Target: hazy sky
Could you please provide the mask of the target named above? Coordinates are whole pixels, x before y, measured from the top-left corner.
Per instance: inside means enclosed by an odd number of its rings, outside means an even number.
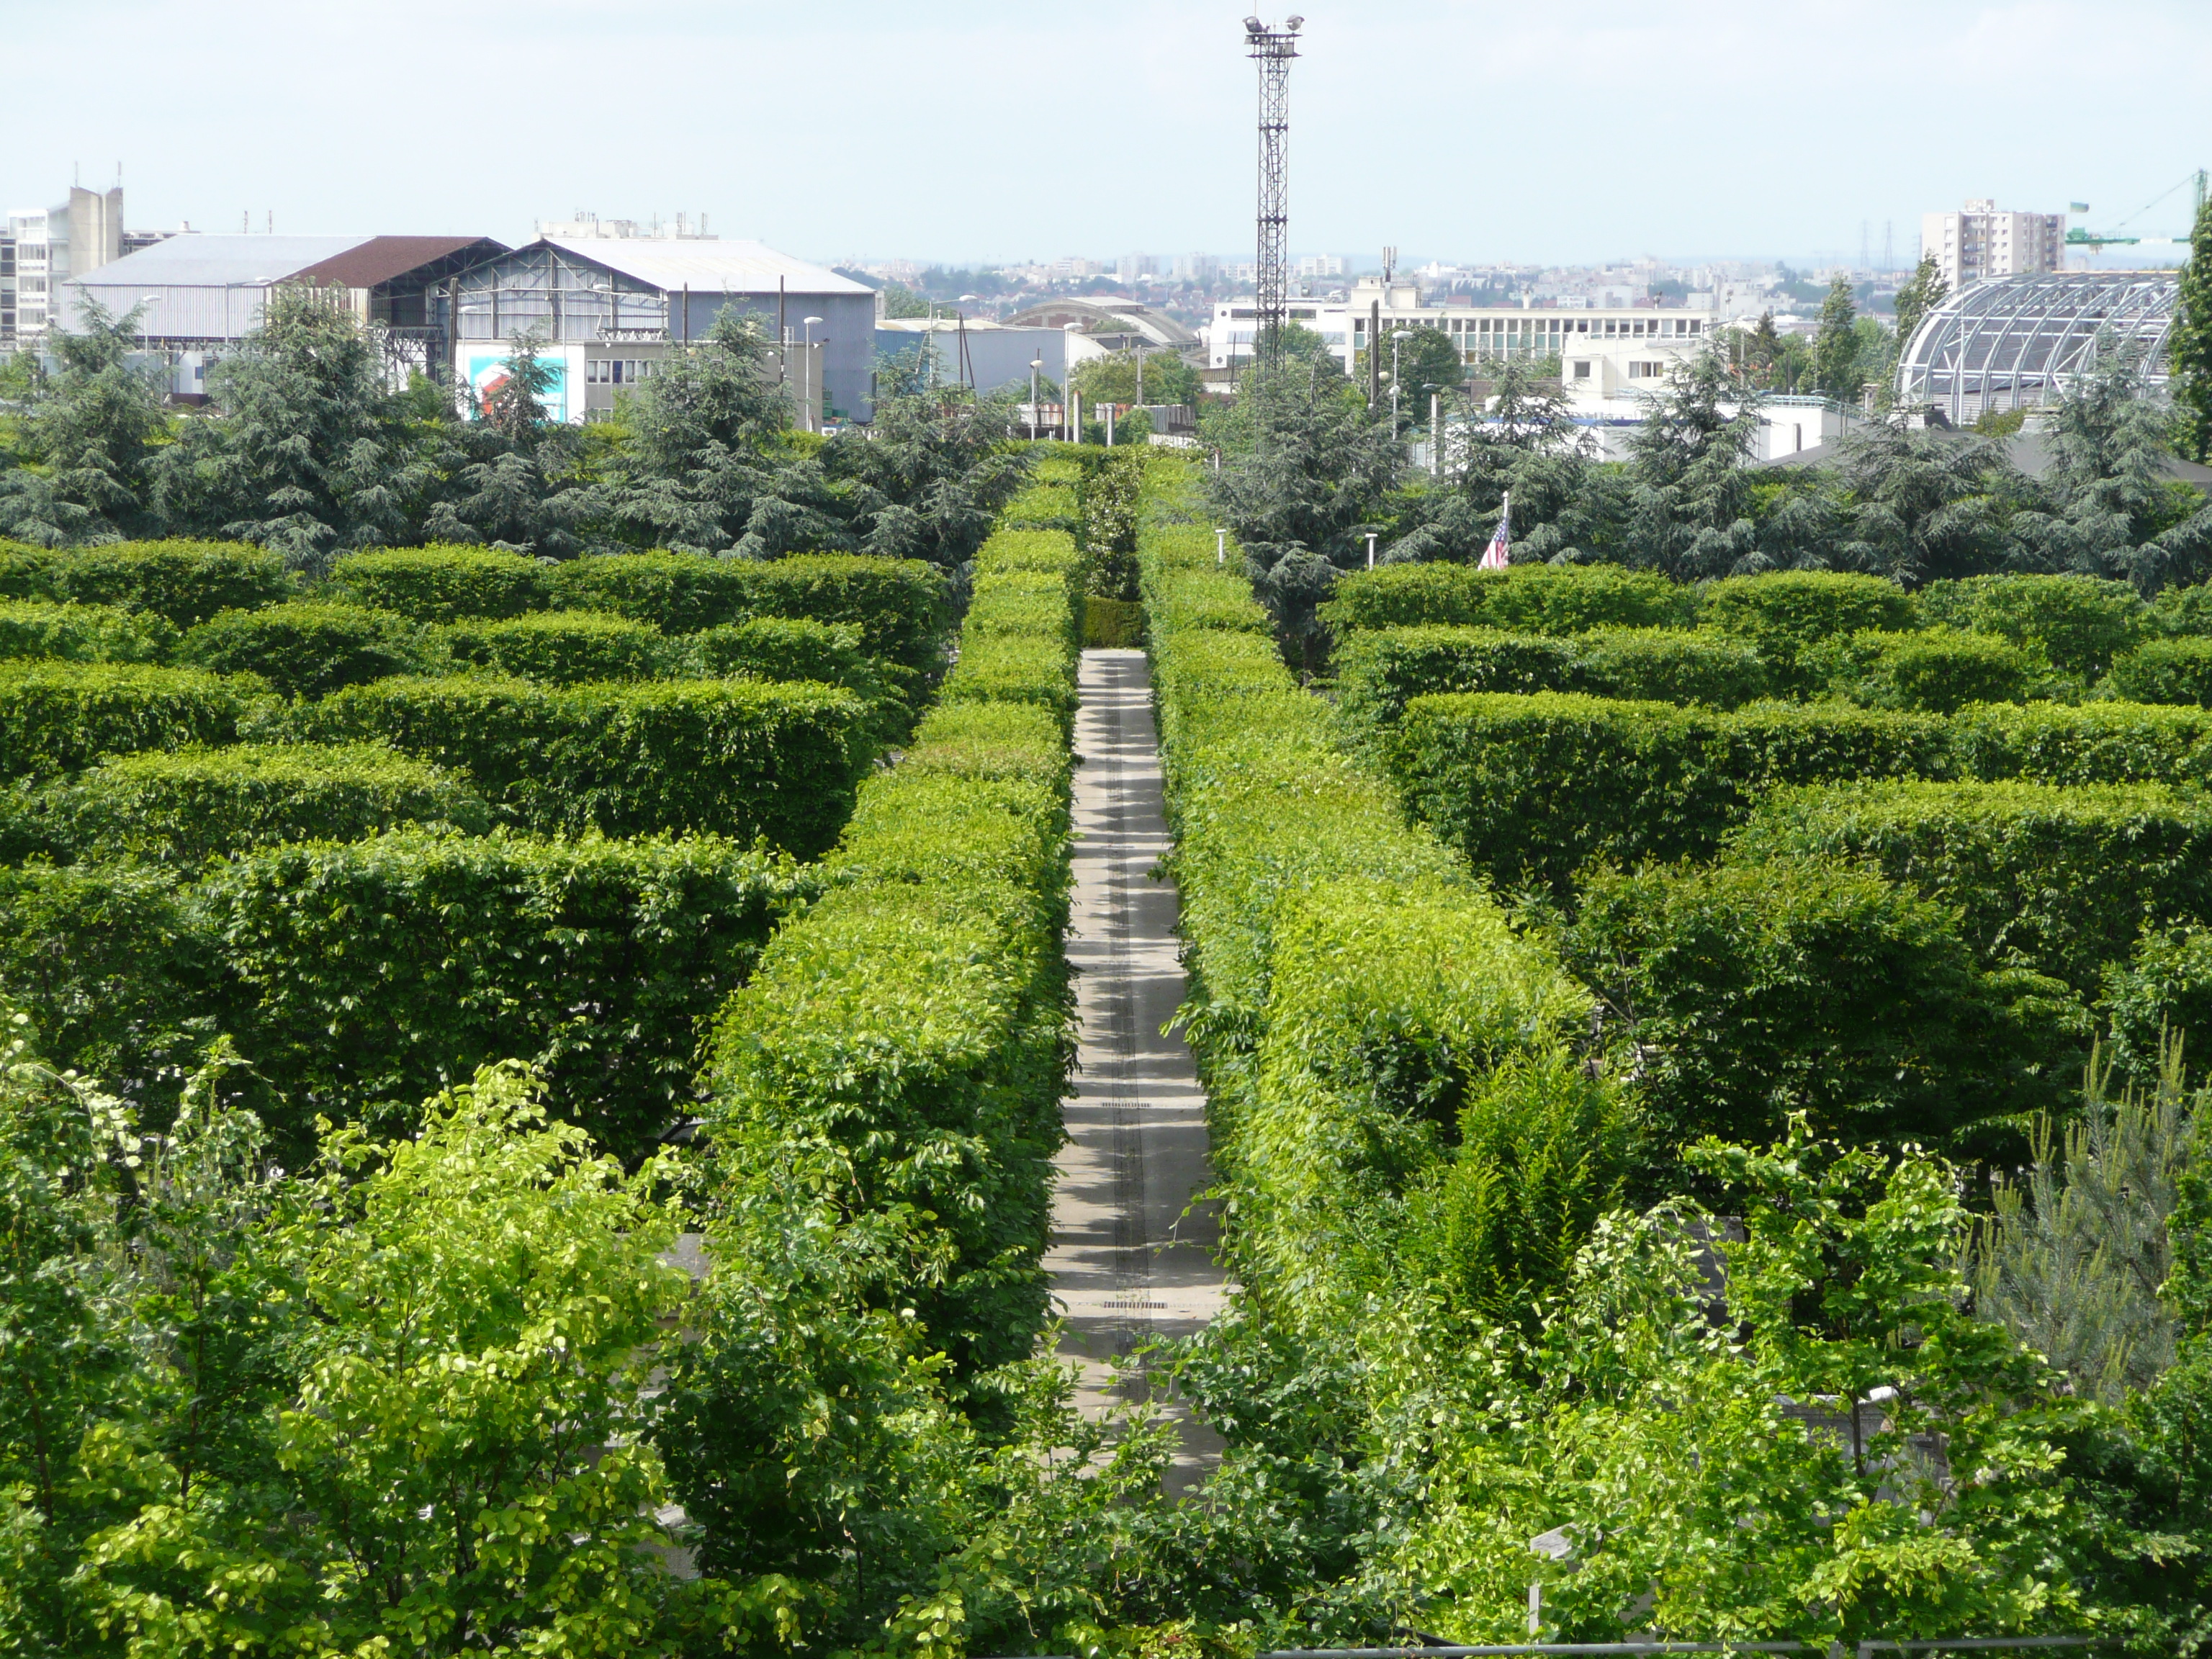
[[[10,65],[0,185],[9,205],[45,204],[72,179],[106,185],[121,161],[131,225],[236,231],[243,210],[287,232],[483,232],[520,241],[536,219],[708,212],[713,229],[817,258],[904,256],[957,260],[1245,249],[1251,243],[1255,72],[1241,51],[1241,6],[1206,0],[1131,0],[1121,4],[845,0],[757,5],[744,0],[0,0]],[[2212,0],[1906,0],[1720,5],[1661,0],[1304,0],[1306,49],[1291,77],[1291,245],[1295,251],[1577,262],[1641,255],[1857,253],[1865,222],[1877,256],[1889,222],[1901,260],[1915,254],[1919,214],[1972,195],[2047,211],[2084,199],[2101,228],[2212,160]],[[2185,190],[2138,222],[2162,234],[2185,229]]]

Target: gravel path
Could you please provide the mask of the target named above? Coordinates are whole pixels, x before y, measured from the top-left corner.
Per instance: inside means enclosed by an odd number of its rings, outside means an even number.
[[[1070,1140],[1058,1158],[1053,1239],[1045,1264],[1066,1323],[1061,1353],[1079,1365],[1079,1405],[1095,1414],[1121,1397],[1108,1363],[1158,1335],[1184,1336],[1201,1328],[1220,1307],[1225,1282],[1212,1255],[1218,1235],[1211,1206],[1190,1202],[1212,1180],[1203,1096],[1189,1050],[1180,1036],[1160,1035],[1185,994],[1176,946],[1177,893],[1150,872],[1168,851],[1156,731],[1143,652],[1096,648],[1082,653],[1074,778],[1075,888],[1066,950],[1077,974],[1080,1069],[1064,1109]],[[1199,1480],[1218,1457],[1220,1441],[1164,1395],[1161,1404],[1182,1423],[1183,1450],[1165,1484],[1178,1492]],[[1148,1391],[1141,1376],[1121,1388]]]

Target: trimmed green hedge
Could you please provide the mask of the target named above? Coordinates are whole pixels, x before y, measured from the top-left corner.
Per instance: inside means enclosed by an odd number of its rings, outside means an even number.
[[[1502,911],[1427,830],[1407,824],[1387,782],[1335,744],[1330,708],[1296,686],[1267,633],[1234,624],[1250,599],[1224,593],[1210,532],[1166,521],[1188,477],[1170,460],[1157,463],[1139,540],[1189,982],[1187,1030],[1207,1084],[1215,1166],[1226,1188],[1229,1260],[1268,1312],[1308,1338],[1330,1340],[1359,1318],[1362,1263],[1386,1283],[1400,1273],[1402,1205],[1448,1158],[1459,1127],[1457,1104],[1497,1063],[1523,1053],[1550,1054],[1587,1016],[1587,1002],[1547,951],[1513,934]],[[1462,1243],[1491,1256],[1514,1227],[1493,1213]],[[1570,1224],[1556,1240],[1570,1255],[1579,1237]]]
[[[1811,679],[1869,707],[1949,714],[1971,703],[2021,702],[2033,696],[2049,673],[2041,653],[1996,637],[1939,627],[1909,633],[1862,632],[1813,646],[1800,659]]]
[[[1861,777],[1946,776],[1951,769],[1947,725],[1935,717],[1819,705],[1759,704],[1731,713],[1559,694],[1438,696],[1415,699],[1383,740],[1383,756],[1410,808],[1465,853],[1479,871],[1507,885],[1534,877],[1562,893],[1589,860],[1709,857],[1766,791],[1778,785]]]
[[[339,558],[331,569],[331,582],[366,605],[397,613],[418,623],[448,623],[464,619],[513,617],[544,607],[547,602],[547,571],[538,562],[515,553],[467,545],[436,544],[411,548],[372,550]]]
[[[688,634],[765,614],[858,625],[867,653],[926,673],[938,666],[949,623],[947,586],[942,574],[924,562],[849,555],[800,555],[761,562],[664,553],[586,556],[554,568],[548,579],[555,604],[565,607],[606,611],[656,625],[666,635]]]
[[[86,662],[162,663],[173,653],[179,637],[177,629],[159,614],[104,605],[25,600],[0,600],[0,659],[43,659]]]
[[[469,787],[423,763],[376,745],[247,745],[121,756],[9,799],[8,856],[16,860],[34,851],[63,860],[125,857],[195,867],[214,856],[261,844],[307,840],[353,840],[404,823],[442,824],[479,834],[489,827],[485,805]]]
[[[2155,631],[2175,636],[2197,636],[2212,635],[2212,585],[2202,584],[2184,587],[2167,587],[2161,590],[2152,602],[2152,624]]]
[[[2212,712],[2192,708],[2094,702],[2076,706],[2053,702],[1969,707],[1953,720],[1953,744],[1962,774],[1986,781],[2021,779],[2064,786],[2139,782],[2200,785],[2212,780]]]
[[[2113,696],[2138,703],[2212,706],[2212,637],[2188,636],[2147,641],[2113,662],[2105,689]]]
[[[247,544],[173,540],[116,544],[76,550],[32,549],[17,544],[0,553],[0,597],[67,601],[154,613],[180,630],[189,629],[228,609],[253,609],[289,597],[295,584],[281,556]]]
[[[951,1255],[946,1279],[915,1293],[916,1310],[933,1338],[965,1369],[1028,1355],[1046,1314],[1045,1285],[1036,1269],[1048,1235],[1052,1156],[1063,1138],[1059,1104],[1072,1058],[1071,1000],[1061,947],[1068,879],[1068,757],[1062,713],[1074,700],[1073,584],[1056,583],[1065,610],[1042,633],[973,636],[988,614],[993,551],[988,544],[976,562],[983,575],[945,702],[927,717],[897,768],[867,780],[841,845],[823,866],[831,885],[820,903],[776,933],[753,981],[721,1011],[714,1040],[713,1131],[738,1169],[768,1170],[787,1160],[781,1146],[833,1142],[850,1159],[844,1202],[863,1210],[908,1203],[928,1213]],[[1016,674],[980,673],[975,660],[992,653]],[[1059,541],[1069,570],[1079,568],[1071,540]]]
[[[1850,573],[1795,571],[1727,578],[1706,584],[1698,592],[1700,625],[1753,643],[1780,674],[1803,673],[1799,658],[1821,642],[1868,631],[1898,632],[1915,626],[1913,600],[1899,586],[1884,578]]]
[[[257,674],[281,694],[316,698],[344,687],[397,675],[434,672],[445,666],[442,644],[403,616],[349,604],[295,602],[258,609],[227,611],[186,633],[176,653],[179,663],[217,672]]]
[[[1976,1119],[2064,1108],[2077,1088],[2088,1044],[2087,1017],[2059,982],[2017,971],[1993,974],[1980,967],[1948,908],[1863,868],[1809,859],[1590,873],[1562,942],[1569,961],[1605,1006],[1610,1039],[1635,1057],[1643,1102],[1665,1147],[1710,1134],[1757,1145],[1781,1133],[1787,1113],[1808,1111],[1821,1132],[1851,1140],[1943,1139]]]
[[[360,842],[273,847],[215,869],[191,902],[194,923],[224,965],[215,994],[246,1053],[288,1111],[278,1131],[306,1140],[316,1114],[406,1123],[422,1101],[501,1058],[526,1058],[547,1080],[549,1112],[586,1128],[608,1150],[634,1161],[696,1104],[699,1043],[713,1009],[752,968],[780,915],[820,890],[816,874],[722,837],[553,840],[401,831]]]
[[[835,841],[874,753],[869,732],[874,710],[848,692],[817,684],[687,680],[557,687],[466,676],[430,679],[396,678],[351,688],[289,711],[283,729],[298,741],[380,741],[467,776],[506,820],[538,831],[628,835],[682,830],[721,834],[748,841],[757,835],[800,857],[815,857]]]
[[[1766,694],[1768,673],[1755,649],[1736,641],[1692,630],[1606,629],[1570,637],[1510,634],[1489,629],[1431,627],[1362,630],[1351,635],[1337,653],[1337,679],[1340,706],[1355,722],[1370,725],[1393,722],[1413,696],[1449,692],[1573,691],[1624,700],[1693,703],[1732,708]]]
[[[1339,641],[1359,629],[1435,624],[1490,627],[1516,633],[1571,635],[1601,627],[1676,628],[1690,625],[1698,613],[1695,591],[1652,572],[1607,565],[1578,566],[1518,565],[1500,572],[1461,564],[1427,563],[1386,566],[1343,577],[1318,614]]]
[[[2153,615],[2128,583],[2086,576],[2002,574],[1931,583],[1917,595],[1916,608],[1923,621],[2005,638],[2017,645],[2039,650],[2059,670],[2090,681],[2106,673],[2114,658],[2155,630]]]
[[[802,618],[759,617],[670,641],[672,659],[689,673],[705,678],[743,675],[778,681],[807,680],[842,688],[869,702],[878,712],[875,732],[884,747],[896,747],[910,737],[915,720],[913,703],[921,687],[918,672],[867,656],[856,623],[826,624]]]
[[[651,678],[666,671],[674,655],[671,642],[653,626],[605,613],[572,611],[535,613],[500,621],[469,621],[446,625],[441,635],[454,659],[519,678],[554,684]]]
[[[1863,782],[1779,793],[1762,805],[1734,842],[1730,856],[1746,860],[1820,856],[1866,861],[1961,913],[1968,941],[1991,963],[2019,962],[2093,993],[2110,963],[2127,959],[2144,927],[2212,920],[2212,800],[2153,784],[2066,788],[2016,781],[2000,783]]]
[[[1024,532],[1018,540],[1002,532],[990,538],[978,552],[974,595],[962,633],[958,657],[940,693],[945,703],[1017,702],[1030,703],[1052,714],[1064,733],[1071,732],[1076,704],[1077,665],[1081,647],[1082,562],[1071,537],[1062,532]],[[1058,569],[1048,568],[1056,543]]]
[[[226,678],[195,670],[137,665],[31,661],[0,663],[0,777],[42,776],[79,769],[107,754],[231,743],[256,699],[267,694],[262,682],[244,677]]]

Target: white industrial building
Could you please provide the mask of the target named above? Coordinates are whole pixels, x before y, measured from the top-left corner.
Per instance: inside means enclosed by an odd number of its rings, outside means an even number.
[[[119,185],[102,192],[73,185],[66,200],[49,208],[14,209],[0,224],[0,349],[36,346],[53,326],[65,323],[64,284],[139,249],[162,240],[166,233],[126,231],[124,226],[124,192]]]
[[[2064,215],[1998,210],[1993,199],[1968,199],[1960,211],[1924,214],[1921,244],[1923,255],[1933,254],[1944,281],[1953,293],[1988,278],[2059,270],[2064,253]]]

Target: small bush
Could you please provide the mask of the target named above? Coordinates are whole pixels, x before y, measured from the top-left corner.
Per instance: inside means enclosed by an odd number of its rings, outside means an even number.
[[[2193,708],[2093,702],[2076,706],[2052,702],[1968,707],[1953,720],[1953,744],[1962,774],[1985,781],[2026,780],[2062,786],[2142,782],[2198,785],[2212,780],[2212,713]]]
[[[2005,638],[2020,646],[2040,649],[2055,668],[2090,681],[2105,675],[2116,656],[2127,651],[2153,630],[2152,615],[2128,583],[2083,575],[1989,574],[1930,584],[1916,597],[1917,611],[1923,621]]]
[[[354,553],[338,560],[331,571],[331,583],[368,606],[393,612],[419,623],[448,623],[465,619],[514,617],[545,605],[547,579],[544,566],[520,554],[466,545],[435,544],[413,548],[384,549]]]
[[[179,636],[177,629],[158,613],[102,605],[29,600],[0,600],[0,659],[49,659],[84,662],[157,663],[167,661],[174,652]]]
[[[868,732],[874,711],[848,693],[825,686],[725,680],[603,684],[558,688],[513,680],[459,677],[380,681],[295,708],[286,718],[287,732],[305,742],[379,741],[466,776],[504,820],[538,832],[629,835],[682,831],[728,835],[746,842],[757,835],[801,857],[815,857],[834,842],[874,752]]]
[[[2130,956],[2144,926],[2212,919],[2212,803],[2154,784],[2067,788],[2027,783],[1865,782],[1783,792],[1763,804],[1736,840],[1734,855],[1747,860],[1819,856],[1866,861],[1960,913],[1966,940],[1990,963],[2020,962],[2092,993],[2109,964]]]
[[[2183,587],[2166,587],[2159,592],[2151,605],[2151,623],[2154,631],[2172,636],[2212,636],[2212,583]]]
[[[471,789],[424,764],[376,745],[249,745],[125,755],[15,797],[19,833],[34,849],[64,859],[123,857],[196,867],[211,857],[262,844],[306,840],[350,841],[407,823],[444,824],[477,834],[489,828],[486,808]]]
[[[267,695],[263,683],[244,677],[225,678],[191,669],[53,662],[0,663],[0,777],[44,776],[81,768],[107,754],[231,743],[256,697]]]
[[[295,602],[253,611],[227,611],[187,632],[176,654],[180,664],[222,673],[255,673],[287,696],[319,697],[338,689],[395,675],[431,672],[444,663],[441,644],[402,616],[354,605]]]
[[[1913,633],[1863,632],[1811,647],[1800,659],[1810,680],[1869,707],[1949,714],[1971,703],[2022,702],[2033,695],[2049,668],[2039,653],[1999,638],[1938,627]]]
[[[670,642],[652,625],[600,612],[566,611],[534,613],[496,622],[465,622],[450,624],[441,632],[453,659],[516,678],[551,684],[650,678],[665,671],[674,655]]]
[[[2148,640],[2114,661],[2105,688],[2115,697],[2137,703],[2212,706],[2212,636],[2189,636]]]
[[[2166,1042],[2179,1039],[2184,1070],[2190,1079],[2202,1079],[2212,1064],[2212,927],[2191,926],[2145,932],[2130,961],[2108,967],[2100,1012],[2110,1019],[2110,1059],[2125,1077],[2144,1088],[2158,1084]]]
[[[1656,573],[1608,565],[1576,566],[1521,565],[1499,572],[1458,563],[1397,564],[1349,574],[1339,582],[1318,615],[1340,641],[1358,629],[1436,624],[1491,627],[1509,632],[1564,635],[1602,627],[1667,628],[1687,626],[1696,616],[1695,592]]]
[[[1822,1133],[1853,1141],[1942,1139],[1978,1118],[2059,1108],[2076,1087],[2087,1045],[2087,1018],[2060,984],[2029,974],[1985,972],[1946,907],[1868,870],[1815,860],[1594,872],[1583,885],[1578,915],[1562,938],[1568,962],[1606,1006],[1607,1036],[1633,1059],[1660,1146],[1671,1147],[1707,1133],[1749,1141],[1778,1133],[1790,1111],[1807,1111]]]
[[[1762,704],[1729,712],[1546,693],[1529,696],[1468,695],[1416,698],[1384,742],[1384,757],[1411,807],[1495,880],[1510,884],[1531,876],[1565,893],[1581,865],[1599,855],[1623,861],[1708,857],[1767,791],[1778,785],[1857,777],[1942,776],[1950,769],[1947,726],[1934,717],[1832,707]]]
[[[23,550],[0,563],[0,592],[16,599],[46,599],[153,613],[179,629],[187,629],[228,609],[252,609],[289,598],[294,582],[281,557],[246,544],[179,540],[125,543],[66,550]]]
[[[1826,641],[1869,631],[1898,632],[1916,623],[1911,598],[1897,584],[1881,577],[1846,573],[1796,571],[1728,578],[1707,584],[1699,592],[1700,625],[1752,642],[1781,674],[1799,674],[1801,684],[1810,682],[1799,660],[1807,651]]]

